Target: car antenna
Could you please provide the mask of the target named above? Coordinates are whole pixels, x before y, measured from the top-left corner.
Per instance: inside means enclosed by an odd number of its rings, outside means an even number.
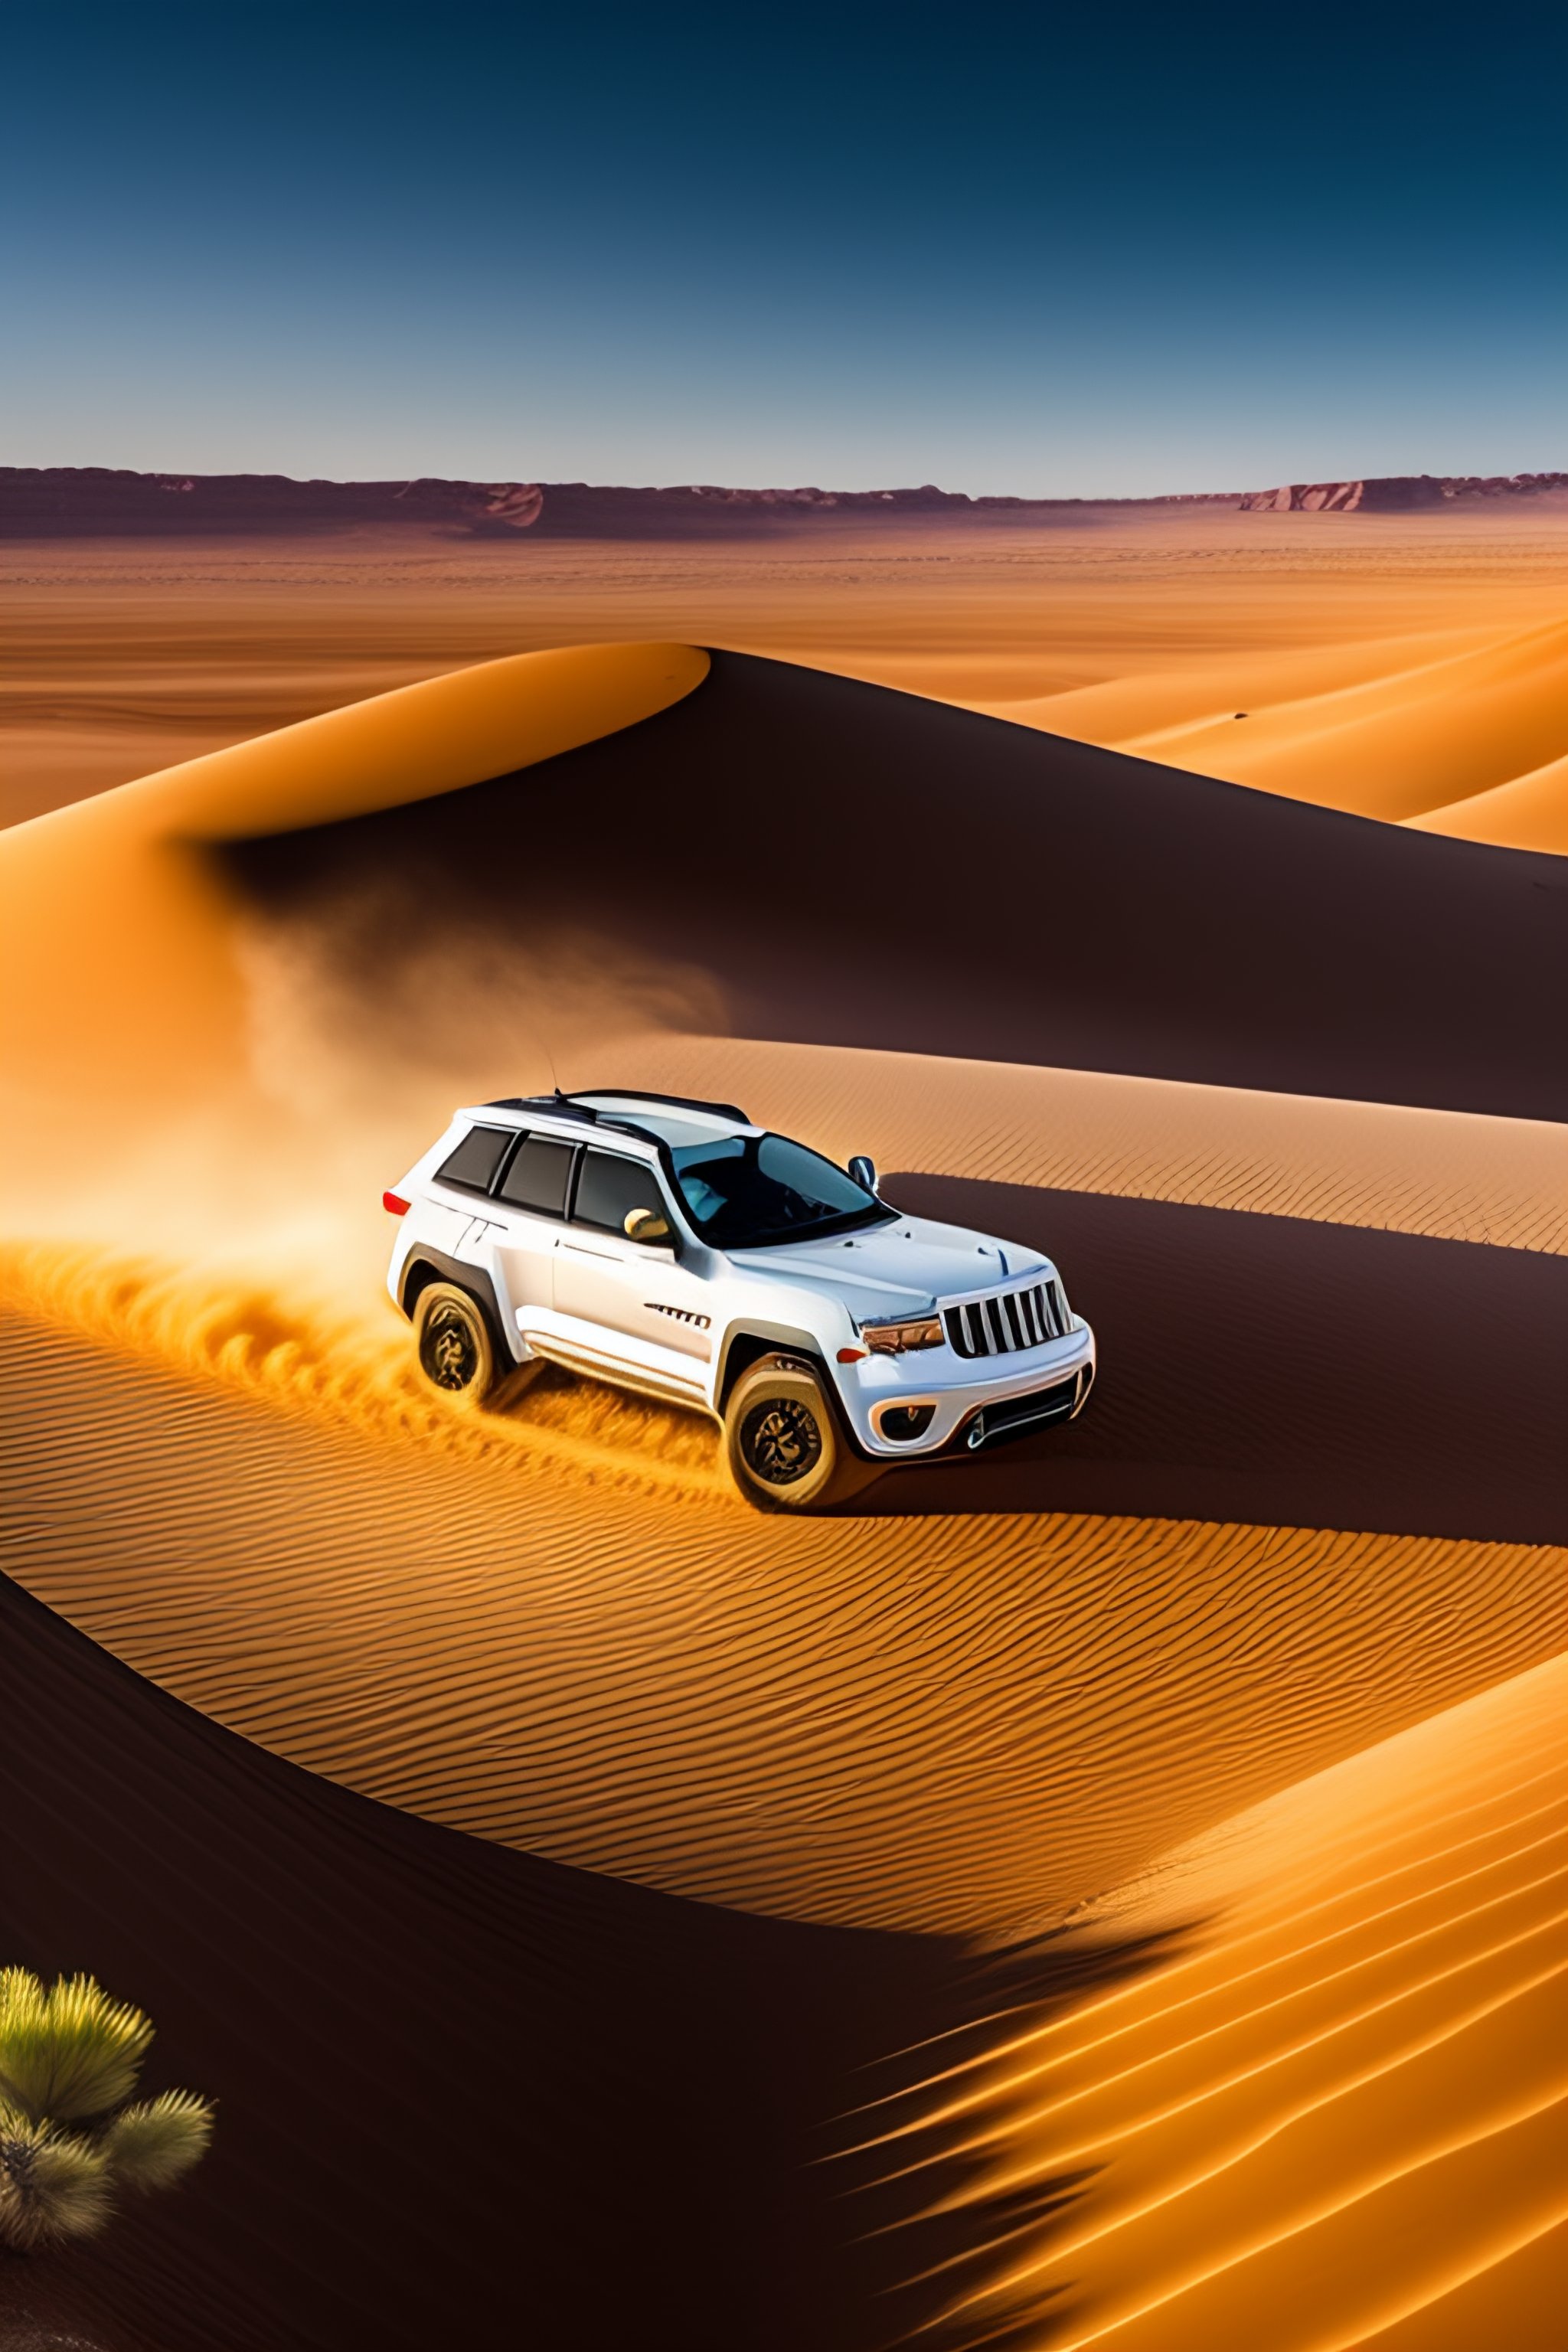
[[[570,1099],[563,1093],[560,1086],[552,1051],[547,1039],[542,1030],[534,1029],[534,1034],[546,1060],[550,1073],[554,1099],[563,1100]]]

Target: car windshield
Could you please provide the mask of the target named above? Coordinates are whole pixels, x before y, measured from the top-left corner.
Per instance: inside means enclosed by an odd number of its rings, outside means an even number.
[[[685,1205],[702,1240],[724,1249],[765,1246],[892,1221],[896,1216],[848,1174],[820,1155],[782,1136],[770,1133],[760,1136],[729,1136],[674,1149],[672,1157]]]

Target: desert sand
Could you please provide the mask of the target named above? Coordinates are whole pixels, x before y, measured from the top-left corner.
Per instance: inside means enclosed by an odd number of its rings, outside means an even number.
[[[371,529],[306,539],[18,541],[0,550],[0,614],[11,656],[0,699],[4,823],[445,668],[536,647],[654,635],[758,653],[962,703],[1213,775],[1516,846],[1563,850],[1565,803],[1554,764],[1568,753],[1561,670],[1568,497],[1556,491],[1527,500],[1421,514],[1240,513],[1231,507],[1066,509],[1049,527],[888,517],[874,532],[847,524],[706,541],[490,542]]]
[[[817,671],[670,640],[500,660],[59,807],[0,839],[8,1009],[4,1363],[11,1738],[69,1754],[49,1822],[23,1843],[33,1966],[98,1966],[155,2010],[172,2063],[233,2109],[199,2189],[95,2253],[90,2277],[132,2352],[297,2341],[344,2352],[492,2326],[519,2275],[562,2347],[717,2352],[922,2340],[1216,2352],[1552,2344],[1568,2214],[1552,2026],[1562,1955],[1562,1675],[1568,1499],[1558,1444],[1567,1398],[1560,861],[1202,776]],[[504,1415],[468,1415],[419,1388],[381,1276],[380,1197],[454,1103],[538,1084],[721,1085],[832,1150],[871,1149],[894,1200],[1047,1244],[1102,1337],[1105,1377],[1083,1421],[983,1463],[883,1481],[854,1511],[801,1525],[754,1517],[725,1489],[705,1424],[553,1380]],[[444,2166],[387,2164],[386,2141],[459,2133],[515,2235],[474,2255]],[[1514,575],[1497,588],[1498,633],[1529,634]],[[390,2292],[386,2245],[416,2249]]]
[[[1560,1744],[1568,1679],[1560,1659],[1488,1691],[1223,1824],[1092,1907],[1097,1932],[1150,1940],[1159,1961],[1043,2024],[996,2034],[997,2047],[933,2079],[936,2111],[879,2142],[889,2170],[932,2133],[984,2163],[956,2200],[982,2214],[1004,2200],[1059,2201],[1055,2225],[1015,2251],[963,2310],[975,2326],[1057,2306],[1046,2339],[1064,2348],[1354,2345],[1468,2347],[1491,2342],[1542,2352],[1561,2339],[1562,2109],[1568,2076],[1561,2027],[1565,1968],[1560,1774],[1539,1769]],[[1051,2293],[1070,2271],[1070,2296]]]

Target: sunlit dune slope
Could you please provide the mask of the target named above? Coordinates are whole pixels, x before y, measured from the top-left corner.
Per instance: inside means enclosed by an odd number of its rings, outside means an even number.
[[[205,864],[205,845],[449,793],[504,768],[524,767],[660,709],[702,680],[707,657],[687,647],[632,646],[579,648],[516,657],[412,687],[202,759],[10,830],[0,851],[0,986],[6,1006],[5,1083],[43,1104],[85,1082],[111,1100],[133,1093],[165,1118],[217,1085],[230,1087],[244,1050],[244,1005],[226,897]]]
[[[153,1688],[0,1581],[0,1748],[8,1784],[37,1792],[8,1811],[5,1843],[6,1957],[49,1972],[88,1967],[147,2007],[159,2027],[148,2080],[190,2082],[218,2100],[213,2152],[177,2197],[151,2200],[98,2242],[0,2271],[0,2334],[17,2343],[101,2344],[121,2352],[429,2352],[438,2345],[517,2341],[521,2305],[531,2338],[558,2347],[668,2347],[671,2352],[873,2352],[889,2319],[919,2320],[931,2296],[900,2293],[906,2268],[899,2236],[859,2238],[862,2218],[897,2220],[919,2201],[915,2188],[844,2204],[839,2173],[813,2162],[838,2141],[833,2119],[864,2095],[868,2063],[952,2020],[963,1994],[942,1944],[758,1920],[561,1868],[384,1810],[267,1755]],[[12,2311],[54,2285],[66,2292],[69,2332],[28,2334]]]
[[[5,1560],[21,1580],[148,1676],[286,1757],[452,1826],[686,1893],[804,1917],[996,1935],[1073,1905],[1227,1813],[1563,1644],[1562,1548],[1063,1513],[1051,1496],[1086,1471],[1145,1510],[1161,1453],[1199,1454],[1192,1423],[1125,1407],[1080,1424],[1099,1460],[1058,1459],[1046,1442],[952,1470],[913,1516],[786,1523],[757,1517],[725,1492],[700,1423],[632,1406],[605,1414],[591,1388],[480,1427],[421,1401],[401,1345],[385,1369],[339,1362],[307,1332],[218,1321],[205,1377],[148,1360],[181,1297],[83,1281],[83,1319],[126,1353],[26,1320],[6,1326]],[[1296,1433],[1270,1423],[1267,1392],[1254,1404],[1238,1475],[1290,1477]],[[1313,1399],[1284,1400],[1331,1426],[1332,1360]],[[1372,1419],[1365,1462],[1399,1443],[1397,1427]],[[1501,1473],[1492,1506],[1514,1507]]]
[[[1562,2032],[1568,1945],[1568,1664],[1561,1660],[1504,1684],[1227,1822],[1085,1913],[1078,1936],[1168,1936],[1159,1965],[1037,2029],[1000,2024],[992,2053],[932,2082],[923,2129],[882,2149],[889,2170],[905,2167],[928,2136],[985,2164],[960,2197],[980,2221],[999,2200],[1059,2193],[1058,2210],[992,2259],[988,2289],[967,2313],[977,2342],[987,2318],[1024,2321],[1018,2343],[1065,2352],[1191,2352],[1267,2345],[1271,2352],[1468,2352],[1490,2343],[1519,2352],[1556,2352],[1568,2286],[1568,2040]]]
[[[1489,802],[1461,829],[1468,837],[1548,850],[1562,847],[1568,802],[1550,772],[1568,752],[1568,622],[1457,646],[1412,645],[1405,660],[1390,646],[1369,676],[1344,677],[1345,656],[1296,656],[1273,663],[1257,658],[1118,682],[1036,700],[985,705],[1005,718],[1208,775],[1382,819],[1417,821],[1548,772],[1526,800]]]
[[[1531,772],[1405,821],[1411,828],[1468,840],[1486,841],[1568,856],[1568,758],[1567,754]]]

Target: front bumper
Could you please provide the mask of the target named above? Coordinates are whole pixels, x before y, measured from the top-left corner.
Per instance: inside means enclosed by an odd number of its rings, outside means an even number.
[[[1027,1435],[1050,1425],[1073,1420],[1087,1402],[1095,1378],[1092,1365],[1023,1396],[991,1402],[968,1417],[943,1450],[949,1456],[972,1454]]]
[[[1087,1399],[1097,1369],[1094,1333],[1082,1323],[1060,1339],[985,1360],[984,1368],[945,1347],[893,1357],[869,1357],[853,1367],[837,1367],[839,1395],[857,1446],[868,1457],[884,1465],[972,1452],[1074,1416]],[[931,1418],[918,1438],[899,1442],[884,1435],[879,1426],[884,1412],[931,1406]]]

